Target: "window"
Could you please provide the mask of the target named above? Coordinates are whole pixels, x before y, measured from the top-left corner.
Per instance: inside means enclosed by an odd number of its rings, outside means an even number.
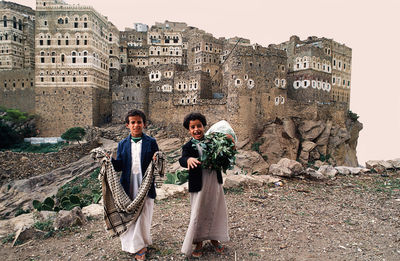
[[[51,45],[51,40],[49,38],[47,41],[47,45]]]
[[[87,63],[87,57],[83,57],[83,63]]]
[[[61,18],[58,19],[58,24],[64,24],[64,20]]]
[[[69,45],[69,40],[67,40],[69,39],[65,40],[65,45]]]
[[[76,22],[74,22],[74,28],[78,28],[78,23]]]
[[[39,46],[40,44],[42,47],[43,43],[43,40],[40,40],[39,42]]]
[[[84,28],[87,28],[87,22],[84,22]]]
[[[3,26],[6,27],[7,27],[7,16],[4,16],[3,19]]]
[[[78,38],[76,41],[76,45],[79,45],[80,44],[80,40]]]
[[[73,82],[76,82],[76,77],[74,77],[72,78]]]
[[[65,62],[65,55],[63,54],[61,54],[61,62]]]
[[[88,44],[88,40],[84,40],[84,45],[87,45]]]
[[[61,40],[58,40],[57,43],[59,45],[61,45]]]

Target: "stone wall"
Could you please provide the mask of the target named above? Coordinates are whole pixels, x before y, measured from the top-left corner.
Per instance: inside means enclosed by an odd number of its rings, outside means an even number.
[[[35,91],[36,101],[36,106],[35,110],[38,117],[38,127],[40,131],[40,136],[59,136],[69,128],[77,126],[97,126],[101,123],[105,123],[111,115],[111,105],[108,90],[92,88],[92,87],[83,88],[73,87],[66,87],[62,88],[58,87],[36,87]]]
[[[35,113],[35,101],[34,70],[30,69],[24,69],[22,70],[14,70],[0,71],[0,106],[3,106],[7,108],[15,108],[24,112]]]

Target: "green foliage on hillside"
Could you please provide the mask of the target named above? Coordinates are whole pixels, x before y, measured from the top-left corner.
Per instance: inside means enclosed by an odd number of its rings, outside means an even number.
[[[99,202],[102,194],[100,181],[97,178],[100,171],[98,167],[89,177],[78,177],[64,185],[60,188],[55,196],[46,198],[43,202],[36,200],[32,202],[34,208],[40,211],[44,210],[51,211],[70,210],[77,206],[82,208],[91,204]]]

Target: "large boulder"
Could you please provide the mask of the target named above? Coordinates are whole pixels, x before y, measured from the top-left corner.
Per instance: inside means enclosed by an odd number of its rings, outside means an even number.
[[[236,168],[240,169],[240,173],[236,173],[238,174],[242,174],[246,173],[249,174],[256,173],[262,175],[268,174],[269,165],[263,158],[260,154],[255,151],[250,151],[238,150],[238,154],[236,156]]]
[[[383,172],[389,169],[391,169],[393,168],[393,164],[390,162],[382,160],[370,160],[366,162],[366,167],[369,169],[373,169],[378,172]]]
[[[286,159],[288,158],[283,158],[276,164],[272,164],[270,167],[269,172],[272,176],[273,175],[284,177],[292,177],[300,175],[303,171],[304,170],[302,165],[298,162],[294,160]]]
[[[323,165],[317,170],[325,176],[331,178],[335,177],[338,172],[333,166],[329,165]]]
[[[327,176],[326,176],[320,172],[316,170],[311,168],[307,168],[304,172],[304,176],[311,179],[322,180],[328,179],[327,178]]]
[[[82,209],[82,213],[83,213],[85,217],[89,218],[99,218],[103,217],[104,209],[104,208],[102,205],[98,204],[91,204],[91,205],[83,207]]]
[[[157,199],[160,200],[166,199],[167,198],[176,196],[184,194],[187,192],[187,184],[180,185],[170,184],[161,184],[163,185],[159,188],[156,188]]]
[[[386,161],[391,164],[393,167],[393,168],[400,169],[400,158],[395,159]]]
[[[80,207],[74,207],[71,211],[63,210],[59,211],[54,221],[54,227],[56,230],[75,226],[80,226],[86,223],[88,221],[82,212],[82,211]]]

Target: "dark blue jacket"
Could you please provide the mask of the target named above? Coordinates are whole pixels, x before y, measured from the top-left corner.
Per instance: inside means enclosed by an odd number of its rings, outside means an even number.
[[[117,155],[117,159],[112,159],[112,163],[114,167],[115,171],[122,171],[120,181],[126,193],[129,195],[130,180],[132,163],[131,144],[131,134],[128,137],[118,143]],[[143,133],[142,137],[141,158],[141,163],[142,177],[146,171],[152,160],[154,153],[159,150],[157,143],[155,139]],[[156,193],[153,181],[148,194],[149,197],[154,199],[156,197]]]

